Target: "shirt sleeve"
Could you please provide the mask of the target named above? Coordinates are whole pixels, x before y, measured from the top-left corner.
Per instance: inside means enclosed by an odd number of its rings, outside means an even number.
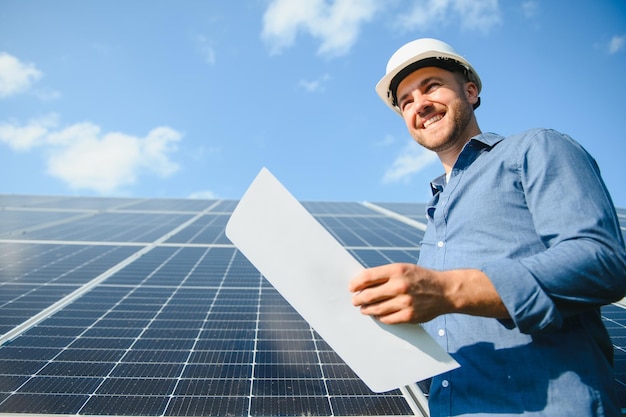
[[[582,147],[567,136],[552,130],[533,130],[519,142],[518,168],[521,182],[537,234],[547,249],[523,259],[503,259],[485,264],[481,269],[491,279],[516,326],[523,332],[531,333],[561,328],[564,318],[580,312],[619,300],[626,294],[626,252],[614,207],[595,161]]]

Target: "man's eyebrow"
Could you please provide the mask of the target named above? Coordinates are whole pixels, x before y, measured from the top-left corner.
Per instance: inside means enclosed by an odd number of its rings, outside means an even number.
[[[437,76],[432,76],[426,78],[419,83],[417,87],[419,88],[423,88],[424,86],[428,84],[432,81],[438,81],[443,82],[443,77]],[[409,92],[405,94],[398,98],[397,103],[399,104],[408,97],[411,93],[412,92]]]

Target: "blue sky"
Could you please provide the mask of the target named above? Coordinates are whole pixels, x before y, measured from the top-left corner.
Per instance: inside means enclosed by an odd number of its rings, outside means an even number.
[[[400,118],[381,102],[373,91],[390,55],[405,42],[421,37],[435,37],[450,43],[473,64],[483,81],[482,105],[476,112],[481,129],[506,135],[534,127],[552,127],[573,136],[596,158],[617,207],[626,207],[626,135],[624,127],[626,88],[626,5],[625,1],[471,0],[224,0],[220,1],[106,0],[0,0],[0,193],[100,196],[239,198],[261,167],[266,166],[301,200],[336,201],[426,202],[429,197],[428,182],[443,171],[436,157],[412,142]]]

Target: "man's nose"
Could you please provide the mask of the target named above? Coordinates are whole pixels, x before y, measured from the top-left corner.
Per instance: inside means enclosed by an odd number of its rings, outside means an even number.
[[[422,94],[418,91],[413,92],[414,104],[414,110],[419,117],[423,116],[429,113],[432,109],[433,104],[428,95]]]

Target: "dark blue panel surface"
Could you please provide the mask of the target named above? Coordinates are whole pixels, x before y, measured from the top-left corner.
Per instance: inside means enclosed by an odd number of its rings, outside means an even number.
[[[321,415],[326,416],[411,415],[411,409],[398,390],[382,394],[373,393],[323,340],[226,239],[223,228],[237,201],[162,199],[112,199],[17,196],[0,196],[0,205],[19,215],[18,228],[30,229],[16,240],[0,233],[0,330],[9,331],[106,271],[111,271],[107,279],[0,346],[0,413],[27,414],[213,416]],[[422,231],[357,203],[331,202],[304,202],[304,206],[366,267],[392,262],[416,262]],[[622,398],[626,398],[626,312],[618,306],[606,306],[602,313],[615,345],[616,383]],[[419,220],[424,205],[402,204],[379,204],[402,215]],[[186,221],[202,213],[196,220],[177,233],[171,233]],[[165,243],[156,240],[169,235]]]

